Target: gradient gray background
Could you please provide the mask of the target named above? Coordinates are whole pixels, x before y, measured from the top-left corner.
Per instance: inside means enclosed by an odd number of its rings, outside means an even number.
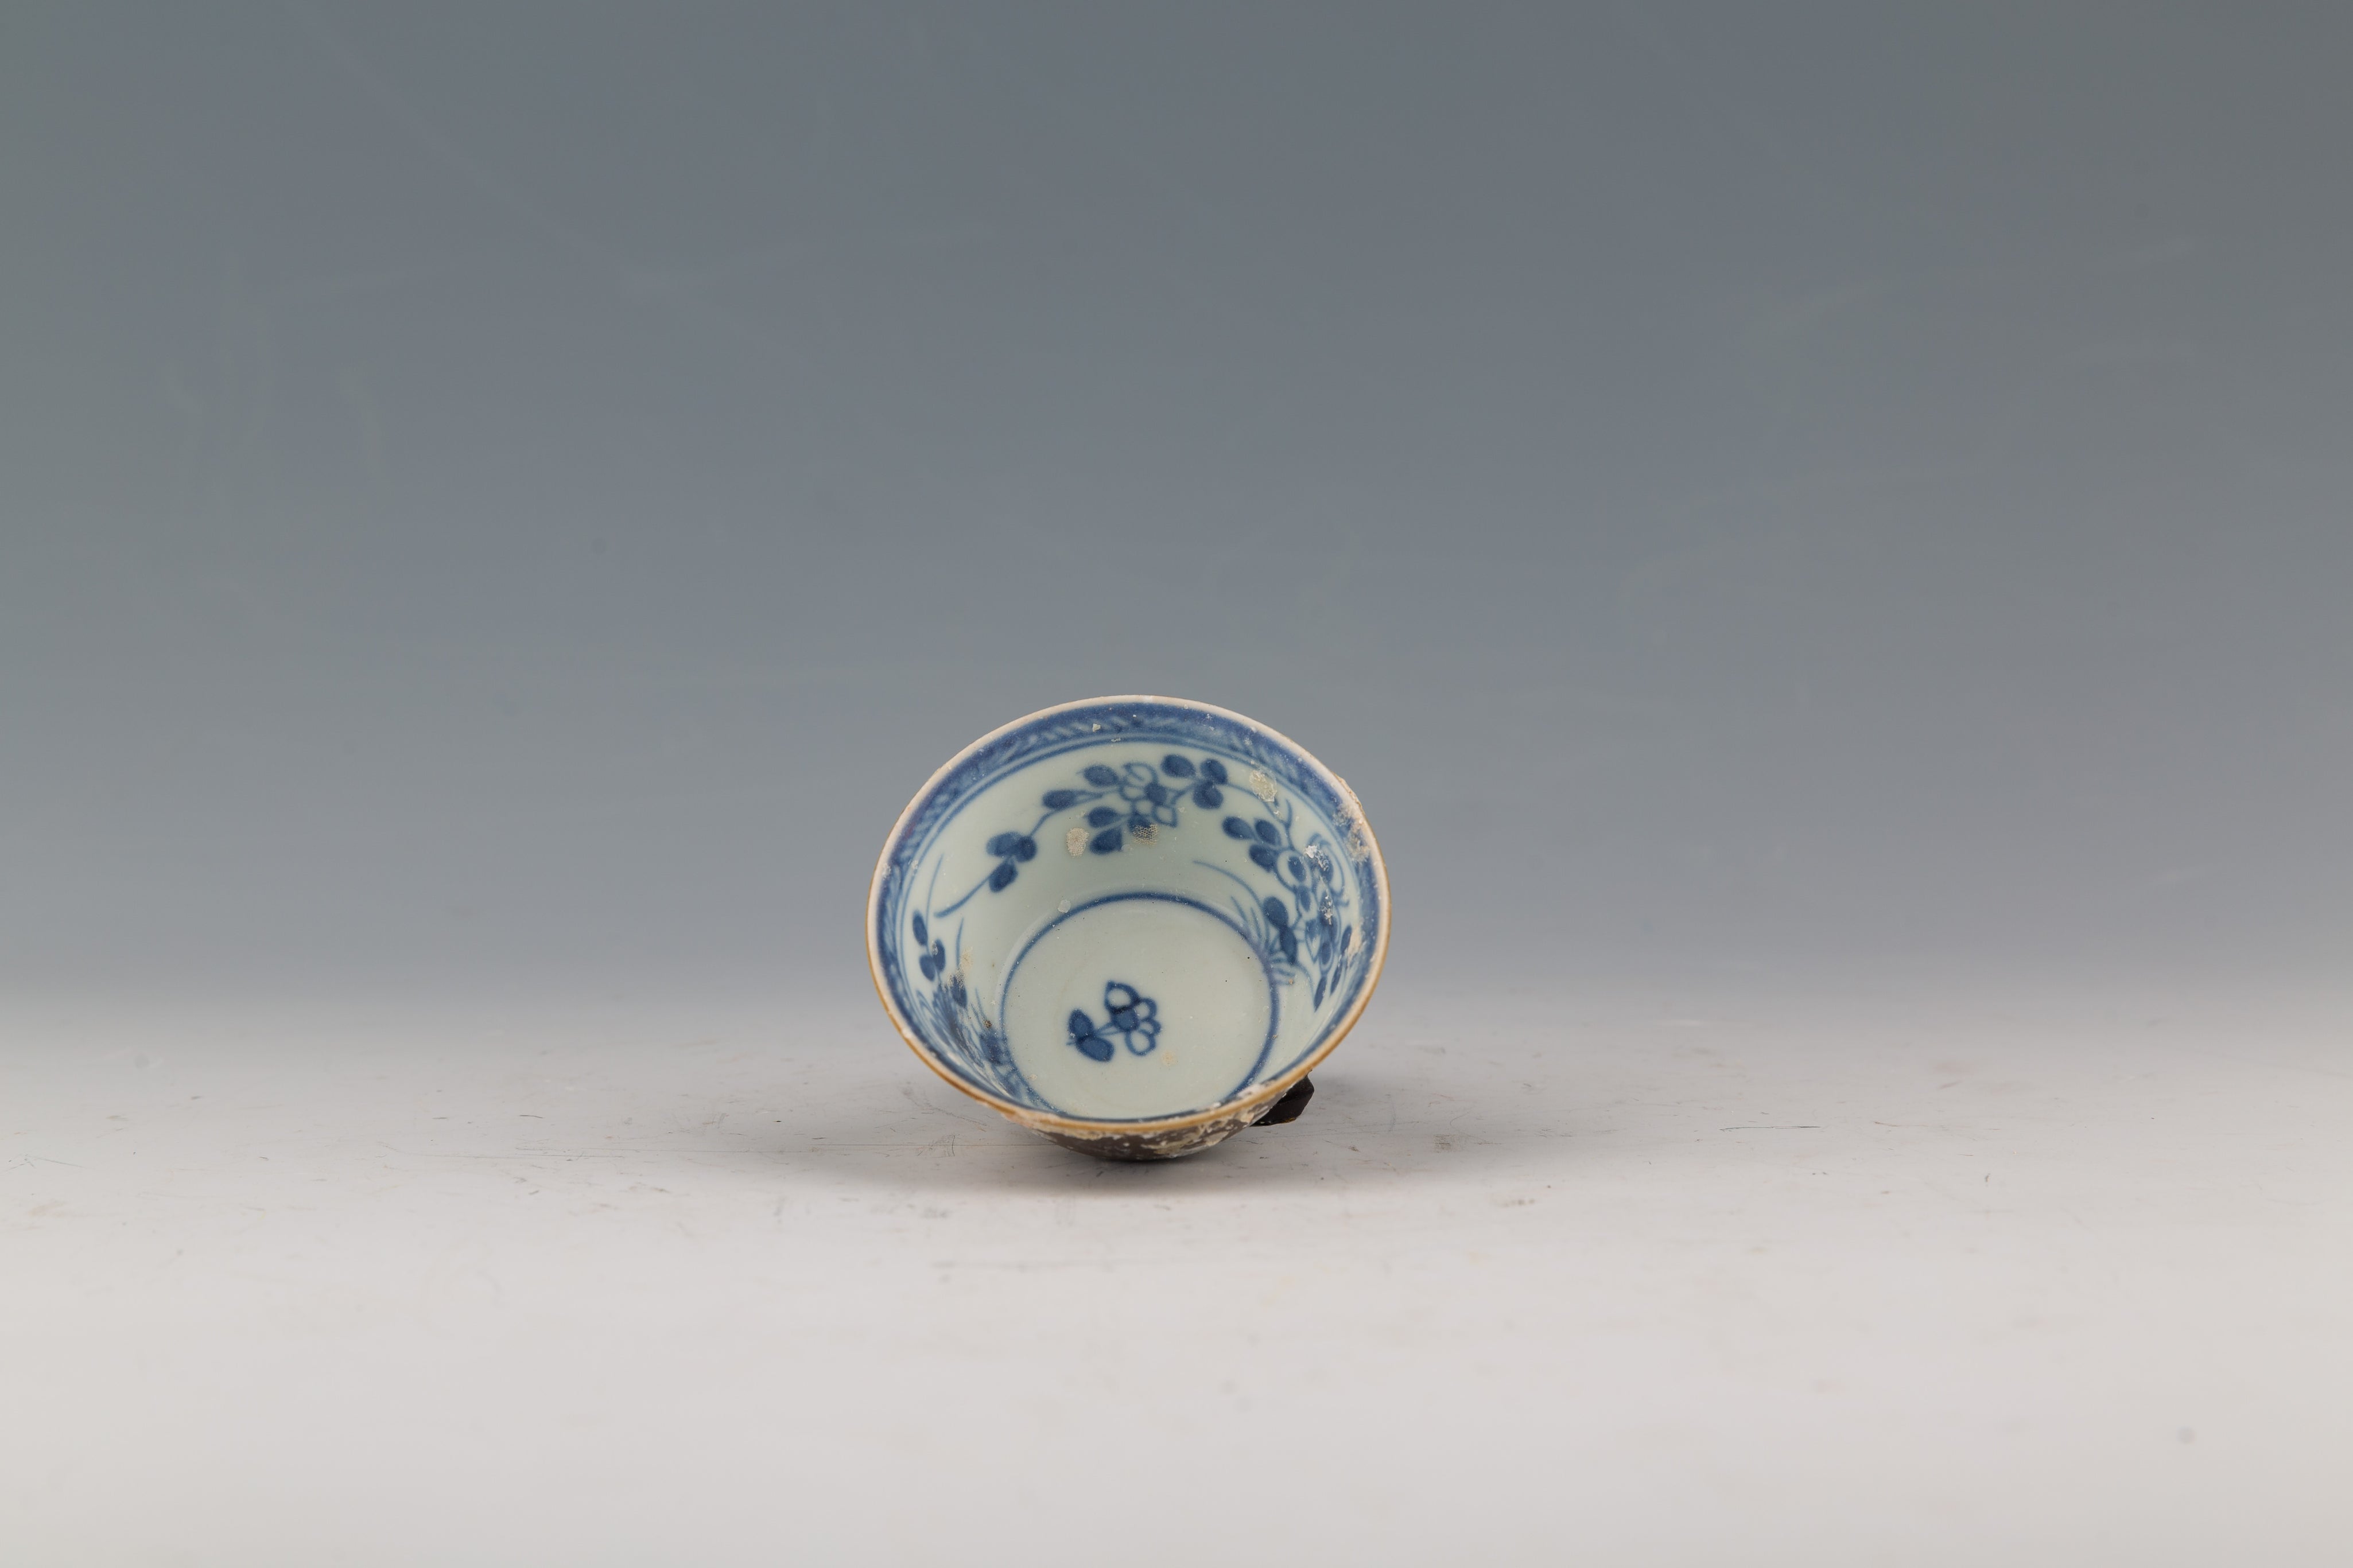
[[[21,994],[601,994],[683,987],[849,998],[865,985],[857,910],[880,838],[927,771],[983,730],[1054,700],[1145,690],[1231,705],[1295,735],[1357,786],[1389,856],[1400,912],[1390,981],[1572,985],[1635,974],[1848,986],[1927,973],[1966,983],[2340,979],[2353,924],[2353,12],[2340,5],[913,6],[14,4],[0,26],[0,983]]]

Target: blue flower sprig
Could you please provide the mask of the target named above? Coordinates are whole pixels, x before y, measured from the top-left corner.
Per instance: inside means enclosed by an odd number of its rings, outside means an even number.
[[[1216,810],[1225,803],[1224,787],[1231,782],[1225,764],[1214,756],[1195,760],[1173,752],[1155,764],[1134,760],[1116,769],[1105,763],[1090,764],[1082,773],[1086,788],[1057,788],[1041,796],[1043,812],[1029,830],[999,832],[986,843],[987,853],[997,861],[990,872],[962,897],[933,914],[935,920],[954,913],[983,890],[1000,894],[1018,879],[1019,868],[1036,858],[1038,834],[1056,815],[1086,805],[1087,850],[1097,855],[1120,852],[1128,837],[1149,840],[1160,828],[1178,826],[1178,805],[1187,800],[1204,809]]]
[[[1109,1017],[1099,1026],[1085,1010],[1072,1009],[1067,1020],[1070,1044],[1096,1062],[1108,1062],[1113,1056],[1113,1036],[1132,1055],[1142,1057],[1155,1049],[1162,1026],[1157,1017],[1157,1004],[1131,985],[1114,981],[1105,984],[1103,1005]]]
[[[1082,775],[1092,790],[1057,789],[1041,799],[1050,813],[1116,795],[1122,805],[1095,805],[1087,812],[1086,826],[1095,831],[1087,843],[1090,853],[1117,853],[1124,846],[1124,835],[1148,839],[1159,827],[1178,826],[1177,804],[1187,798],[1205,809],[1215,809],[1224,803],[1222,786],[1229,782],[1226,767],[1216,758],[1203,758],[1198,764],[1181,754],[1170,753],[1157,766],[1133,761],[1117,770],[1102,763],[1088,766]],[[1163,781],[1163,775],[1177,782],[1173,785]]]
[[[1355,934],[1353,924],[1343,925],[1340,913],[1348,900],[1335,854],[1320,833],[1301,843],[1293,837],[1292,809],[1286,802],[1268,805],[1268,816],[1251,819],[1228,815],[1220,825],[1227,837],[1248,844],[1250,862],[1273,877],[1287,897],[1258,897],[1240,877],[1231,878],[1255,899],[1255,909],[1238,906],[1267,951],[1279,951],[1284,962],[1295,967],[1303,965],[1303,951],[1317,975],[1310,1005],[1319,1005],[1336,981],[1336,963],[1349,953]]]

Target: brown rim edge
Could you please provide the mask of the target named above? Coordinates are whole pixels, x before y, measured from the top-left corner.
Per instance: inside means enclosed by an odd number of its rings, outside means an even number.
[[[888,834],[871,881],[863,919],[871,982],[894,1029],[923,1063],[948,1085],[1032,1130],[1052,1129],[1088,1136],[1153,1135],[1229,1116],[1279,1096],[1328,1057],[1354,1028],[1377,987],[1385,964],[1390,932],[1392,903],[1384,858],[1368,819],[1352,788],[1314,753],[1262,721],[1208,702],[1164,696],[1129,694],[1082,699],[1049,706],[997,727],[954,753],[911,797]],[[955,767],[998,737],[1060,711],[1124,702],[1154,702],[1198,710],[1225,718],[1271,738],[1305,761],[1334,785],[1365,838],[1381,901],[1382,918],[1363,990],[1321,1047],[1292,1068],[1242,1094],[1188,1113],[1149,1121],[1084,1120],[1023,1107],[983,1090],[949,1072],[928,1050],[892,1002],[881,975],[876,937],[876,912],[887,868],[918,806]]]

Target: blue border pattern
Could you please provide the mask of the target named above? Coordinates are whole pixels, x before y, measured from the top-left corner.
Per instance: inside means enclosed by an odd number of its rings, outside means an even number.
[[[1148,741],[1214,752],[1247,768],[1262,770],[1278,786],[1306,805],[1345,847],[1351,819],[1345,801],[1303,756],[1260,731],[1219,713],[1173,702],[1118,701],[1067,708],[994,736],[927,788],[894,841],[876,902],[873,941],[892,1007],[913,1025],[934,1060],[982,1092],[1029,1109],[1052,1111],[1018,1071],[1002,1034],[962,980],[961,953],[950,954],[928,930],[917,941],[926,978],[947,977],[919,996],[911,985],[902,933],[910,935],[912,870],[973,796],[1007,773],[1056,755],[1113,742]],[[1316,989],[1335,1022],[1345,1016],[1366,984],[1385,913],[1369,857],[1345,853],[1335,858],[1358,904],[1354,941]],[[1303,1046],[1299,1056],[1311,1056],[1328,1036],[1329,1025]]]

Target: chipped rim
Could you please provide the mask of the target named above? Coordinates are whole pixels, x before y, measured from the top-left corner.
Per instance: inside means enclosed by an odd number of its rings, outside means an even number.
[[[936,770],[902,809],[886,838],[871,880],[864,918],[870,979],[885,1011],[902,1039],[928,1068],[952,1087],[1032,1130],[1058,1131],[1086,1139],[1145,1139],[1231,1117],[1278,1098],[1325,1059],[1356,1026],[1380,981],[1389,941],[1392,902],[1385,862],[1367,816],[1347,783],[1292,738],[1245,714],[1195,700],[1138,693],[1086,698],[1049,706],[997,727],[959,750]],[[1154,703],[1197,710],[1252,731],[1289,752],[1333,789],[1363,835],[1382,912],[1364,982],[1350,1007],[1335,1021],[1323,1043],[1306,1058],[1281,1074],[1222,1101],[1177,1115],[1148,1121],[1090,1120],[1019,1105],[960,1079],[939,1061],[893,1001],[883,974],[878,935],[878,912],[889,868],[921,808],[964,762],[1003,736],[1066,711],[1124,703]]]

